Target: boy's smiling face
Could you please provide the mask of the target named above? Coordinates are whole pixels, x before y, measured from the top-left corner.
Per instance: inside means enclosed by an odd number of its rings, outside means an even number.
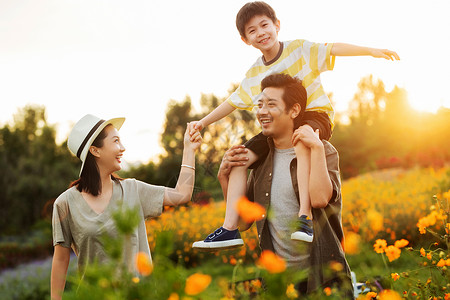
[[[251,45],[256,48],[260,50],[267,59],[266,53],[274,52],[274,49],[278,50],[278,33],[280,29],[280,21],[278,20],[274,23],[270,18],[264,15],[257,15],[252,18],[245,26],[245,37],[241,37],[246,44]]]

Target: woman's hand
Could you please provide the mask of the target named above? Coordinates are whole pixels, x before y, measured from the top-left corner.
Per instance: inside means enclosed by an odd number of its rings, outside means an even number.
[[[195,151],[199,148],[202,142],[202,137],[200,131],[193,129],[193,124],[188,122],[187,127],[184,136],[184,146],[185,148],[189,148]],[[189,133],[193,132],[192,133],[192,134]]]

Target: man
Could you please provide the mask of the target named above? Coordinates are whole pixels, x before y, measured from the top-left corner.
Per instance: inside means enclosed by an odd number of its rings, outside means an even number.
[[[264,206],[268,212],[256,224],[261,249],[272,251],[285,259],[289,267],[295,270],[310,268],[307,284],[298,288],[304,292],[310,292],[337,283],[340,290],[348,291],[348,297],[352,299],[352,288],[349,268],[341,244],[343,233],[341,222],[341,205],[340,180],[337,151],[329,142],[320,140],[318,129],[315,133],[309,125],[303,126],[296,129],[301,119],[306,103],[306,92],[300,80],[285,74],[268,75],[261,83],[262,95],[258,102],[257,117],[262,127],[262,133],[266,136],[270,149],[269,155],[257,163],[249,179],[247,195],[248,199]],[[312,223],[315,233],[311,246],[291,240],[292,225],[298,218],[299,206],[297,176],[296,150],[299,144],[310,151],[311,165],[309,172],[309,190],[313,216]],[[232,167],[245,164],[245,155],[246,149],[242,146],[234,146],[224,156],[218,175],[223,191],[227,191],[229,174]],[[241,222],[240,230],[246,230],[252,225]]]

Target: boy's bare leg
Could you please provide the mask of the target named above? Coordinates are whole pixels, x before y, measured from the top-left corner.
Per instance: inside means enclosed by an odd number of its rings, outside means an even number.
[[[309,195],[309,180],[311,164],[311,156],[310,149],[304,145],[300,141],[294,147],[297,159],[297,177],[299,192],[300,204],[300,208],[298,216],[305,215],[312,219],[311,208],[311,203]]]
[[[297,178],[299,191],[300,205],[296,231],[291,234],[291,239],[296,241],[313,242],[313,227],[312,220],[311,203],[309,193],[309,179],[311,167],[311,152],[309,148],[304,145],[300,140],[294,147],[297,159]]]
[[[226,210],[224,222],[223,227],[228,230],[234,230],[238,228],[238,224],[239,216],[237,212],[236,207],[238,200],[243,196],[245,196],[247,187],[247,175],[248,167],[257,161],[257,155],[249,149],[247,153],[248,159],[245,166],[236,166],[232,168],[229,178],[227,194],[226,201]]]
[[[224,195],[226,200],[226,210],[224,224],[206,237],[205,241],[195,241],[191,247],[202,250],[214,250],[229,249],[242,246],[244,243],[240,236],[238,228],[239,216],[237,212],[236,205],[239,199],[246,194],[247,180],[247,173],[248,167],[258,159],[255,153],[247,149],[247,153],[243,154],[248,158],[244,166],[233,166],[227,179],[227,188],[221,183],[222,188],[226,190],[226,195]]]

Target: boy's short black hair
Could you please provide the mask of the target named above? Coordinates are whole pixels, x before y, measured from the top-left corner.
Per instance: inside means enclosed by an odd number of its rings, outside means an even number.
[[[274,23],[278,20],[277,19],[275,12],[271,6],[266,3],[262,1],[256,1],[254,2],[250,2],[245,4],[239,11],[236,17],[236,26],[241,36],[245,39],[245,27],[248,22],[255,16],[261,16],[261,15],[269,17]]]
[[[286,112],[287,112],[297,103],[301,106],[301,110],[298,116],[295,118],[294,123],[295,128],[300,126],[305,110],[307,102],[307,92],[300,79],[296,77],[293,77],[287,74],[273,74],[264,78],[261,83],[261,91],[268,87],[281,88],[283,89],[283,94],[282,98],[285,104]]]

